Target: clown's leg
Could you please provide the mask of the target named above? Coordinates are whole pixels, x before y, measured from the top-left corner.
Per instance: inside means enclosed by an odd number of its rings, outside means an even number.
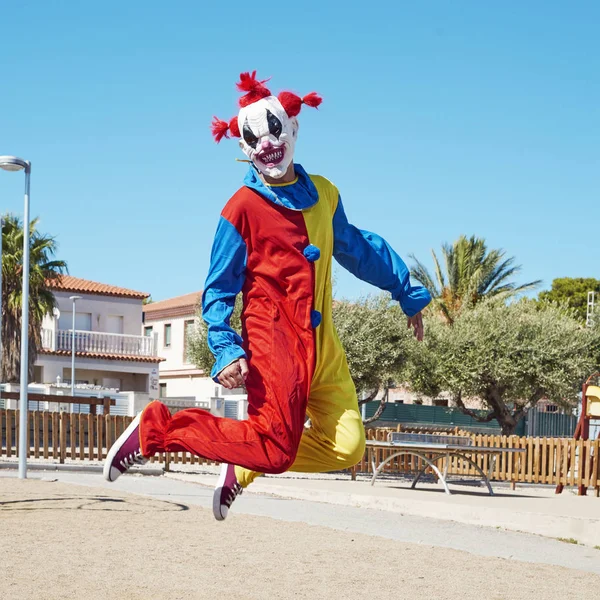
[[[309,371],[305,360],[298,360],[302,355],[303,347],[291,324],[285,319],[272,320],[270,315],[252,336],[248,335],[249,344],[250,370],[246,383],[248,394],[248,419],[243,421],[217,417],[201,409],[186,409],[171,415],[167,407],[159,402],[150,403],[142,413],[139,429],[141,449],[144,457],[149,457],[157,453],[186,451],[198,456],[223,463],[237,464],[253,470],[275,473],[288,470],[294,460],[303,432],[309,386]]]
[[[310,428],[304,430],[295,460],[289,470],[291,471],[312,473],[333,471],[348,468],[359,462],[364,454],[365,442],[365,435],[356,395],[352,382],[349,378],[331,384],[313,385],[308,402],[307,414],[311,421]],[[246,487],[261,473],[236,466],[235,471],[237,480],[242,487]]]

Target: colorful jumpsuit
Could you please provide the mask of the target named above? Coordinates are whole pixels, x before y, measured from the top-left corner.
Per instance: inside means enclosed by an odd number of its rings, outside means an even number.
[[[408,316],[414,316],[431,301],[424,287],[411,287],[407,266],[382,238],[349,225],[336,187],[323,177],[308,174],[296,163],[296,180],[289,184],[266,186],[251,167],[242,187],[223,209],[212,249],[210,268],[203,296],[203,316],[208,326],[208,344],[216,359],[212,376],[242,356],[248,359],[249,373],[246,383],[248,398],[248,419],[243,421],[221,418],[199,409],[186,409],[171,416],[167,408],[158,401],[145,408],[140,425],[141,448],[145,456],[164,451],[186,451],[216,461],[235,464],[238,480],[245,488],[259,473],[279,473],[289,470],[305,472],[324,472],[350,467],[360,460],[364,451],[364,431],[355,391],[344,352],[332,321],[331,257],[359,278],[390,292]],[[228,325],[237,293],[243,293],[242,330],[241,337]],[[311,427],[304,427],[308,415]]]

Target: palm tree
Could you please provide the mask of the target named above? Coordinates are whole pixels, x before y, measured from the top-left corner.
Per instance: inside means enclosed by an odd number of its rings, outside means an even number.
[[[1,317],[3,348],[3,353],[0,368],[0,381],[11,382],[18,382],[20,377],[21,320],[22,300],[23,242],[24,231],[21,220],[12,214],[4,217],[2,231],[2,313]],[[33,378],[33,369],[41,344],[41,327],[44,316],[52,311],[56,304],[54,296],[48,287],[47,282],[60,276],[68,270],[65,261],[53,259],[58,245],[54,238],[40,233],[35,229],[39,220],[35,219],[30,224],[29,331],[29,379]]]
[[[521,271],[521,266],[514,264],[514,257],[505,258],[505,251],[501,249],[488,250],[484,240],[473,236],[469,238],[463,235],[451,245],[446,243],[442,245],[442,253],[444,260],[444,270],[433,248],[432,253],[435,270],[435,280],[424,265],[414,255],[410,256],[415,262],[410,274],[429,290],[434,299],[433,306],[439,311],[446,322],[452,324],[457,313],[464,307],[471,307],[484,298],[497,297],[509,298],[519,293],[535,288],[540,284],[540,280],[518,285],[510,279]]]

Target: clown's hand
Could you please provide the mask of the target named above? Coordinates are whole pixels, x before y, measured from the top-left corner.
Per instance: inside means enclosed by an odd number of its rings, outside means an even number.
[[[424,330],[422,317],[422,313],[420,312],[412,317],[408,317],[407,324],[407,328],[408,326],[409,330],[412,326],[414,330],[414,335],[418,341],[422,341],[423,339]]]
[[[238,388],[244,386],[249,370],[247,360],[243,358],[240,358],[226,367],[217,375],[217,379],[225,388],[230,389]]]

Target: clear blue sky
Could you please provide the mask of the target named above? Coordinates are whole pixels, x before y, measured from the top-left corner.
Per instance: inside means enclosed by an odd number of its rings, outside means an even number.
[[[405,259],[411,251],[430,264],[429,251],[462,234],[484,236],[491,247],[502,247],[524,267],[520,282],[564,276],[600,276],[600,5],[596,2],[323,2],[292,3],[111,1],[23,1],[4,4],[0,16],[0,154],[15,154],[32,160],[32,214],[41,217],[40,229],[55,236],[72,275],[149,292],[157,300],[201,289],[207,270],[212,238],[221,208],[241,183],[246,167],[233,159],[241,156],[235,142],[213,143],[208,128],[213,114],[228,119],[236,113],[235,82],[240,71],[258,69],[259,75],[272,77],[272,90],[319,91],[325,99],[319,111],[303,110],[296,158],[308,171],[323,174],[339,186],[351,222],[383,235]],[[22,214],[22,176],[0,172],[0,209]],[[369,291],[369,286],[340,271],[337,294],[353,297]]]

